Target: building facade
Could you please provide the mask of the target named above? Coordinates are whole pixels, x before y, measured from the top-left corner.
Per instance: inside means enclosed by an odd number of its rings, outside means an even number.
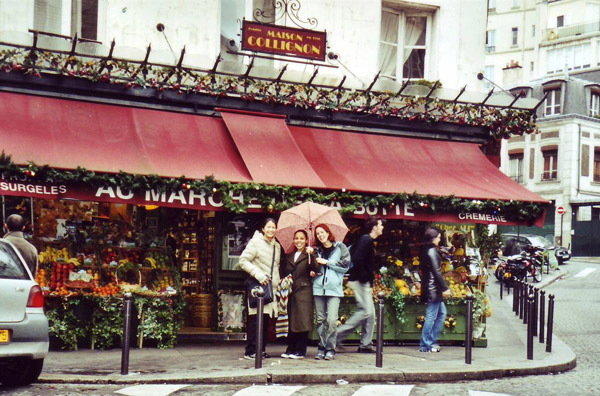
[[[600,254],[594,246],[600,241],[600,233],[596,232],[597,210],[594,205],[600,198],[600,178],[596,169],[598,158],[596,152],[600,129],[598,92],[600,52],[600,2],[571,0],[538,2],[523,0],[489,1],[485,74],[490,80],[517,95],[545,100],[537,110],[537,123],[541,132],[537,135],[514,137],[503,143],[501,169],[516,181],[551,201],[560,210],[548,210],[547,230],[526,230],[544,235],[564,246],[571,246],[575,255],[587,256]]]

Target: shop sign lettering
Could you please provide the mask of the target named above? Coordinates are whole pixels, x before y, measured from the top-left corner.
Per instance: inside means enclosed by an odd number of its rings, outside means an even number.
[[[275,25],[252,22],[244,20],[242,31],[242,49],[244,50],[299,57],[307,59],[319,60],[324,61],[326,53],[326,32],[321,32],[317,31],[293,28]]]
[[[64,185],[38,185],[26,183],[4,181],[0,181],[0,194],[11,195],[15,195],[13,193],[21,193],[37,195],[43,196],[46,195],[51,196],[55,196],[59,194],[65,194],[67,191],[67,187]]]
[[[507,221],[504,216],[486,214],[484,213],[459,213],[458,215],[459,219],[464,220],[477,220],[482,221],[493,222],[506,223]]]

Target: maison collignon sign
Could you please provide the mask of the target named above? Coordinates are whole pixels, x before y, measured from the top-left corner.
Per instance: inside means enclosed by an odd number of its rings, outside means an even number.
[[[242,30],[242,49],[244,50],[299,57],[308,59],[325,61],[326,52],[326,32],[321,32],[317,31],[293,28],[269,24],[263,24],[244,20]]]

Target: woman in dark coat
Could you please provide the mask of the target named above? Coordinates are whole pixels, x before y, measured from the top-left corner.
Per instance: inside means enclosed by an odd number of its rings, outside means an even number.
[[[440,231],[434,228],[428,228],[424,235],[424,242],[421,246],[419,255],[420,257],[420,265],[422,274],[421,279],[421,301],[427,303],[426,309],[425,320],[420,341],[420,352],[441,352],[437,341],[443,328],[446,315],[446,309],[443,300],[444,297],[450,297],[451,293],[440,271],[441,257],[437,249],[441,236]]]
[[[285,358],[296,359],[304,358],[306,354],[309,333],[312,329],[313,319],[313,299],[312,284],[310,272],[316,270],[316,265],[315,258],[312,254],[312,248],[306,246],[307,242],[307,232],[300,230],[295,232],[294,239],[295,251],[286,256],[280,270],[281,280],[291,273],[293,282],[288,304],[289,325],[288,346],[285,353],[280,356]]]

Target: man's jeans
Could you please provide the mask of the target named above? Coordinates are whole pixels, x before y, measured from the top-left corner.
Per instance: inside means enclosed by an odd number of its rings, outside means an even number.
[[[357,306],[357,310],[338,330],[338,341],[342,341],[350,332],[360,325],[361,327],[361,334],[360,347],[368,347],[372,346],[372,342],[375,323],[375,309],[373,299],[372,289],[369,283],[362,283],[358,281],[349,281],[348,286],[353,290],[355,297]]]
[[[317,331],[320,341],[318,347],[319,350],[328,351],[335,351],[336,345],[337,323],[339,313],[340,297],[328,296],[314,296],[315,307],[317,327]]]
[[[443,301],[439,302],[428,302],[426,308],[425,321],[423,325],[421,338],[420,341],[420,351],[430,351],[437,342],[443,328],[447,311]]]

